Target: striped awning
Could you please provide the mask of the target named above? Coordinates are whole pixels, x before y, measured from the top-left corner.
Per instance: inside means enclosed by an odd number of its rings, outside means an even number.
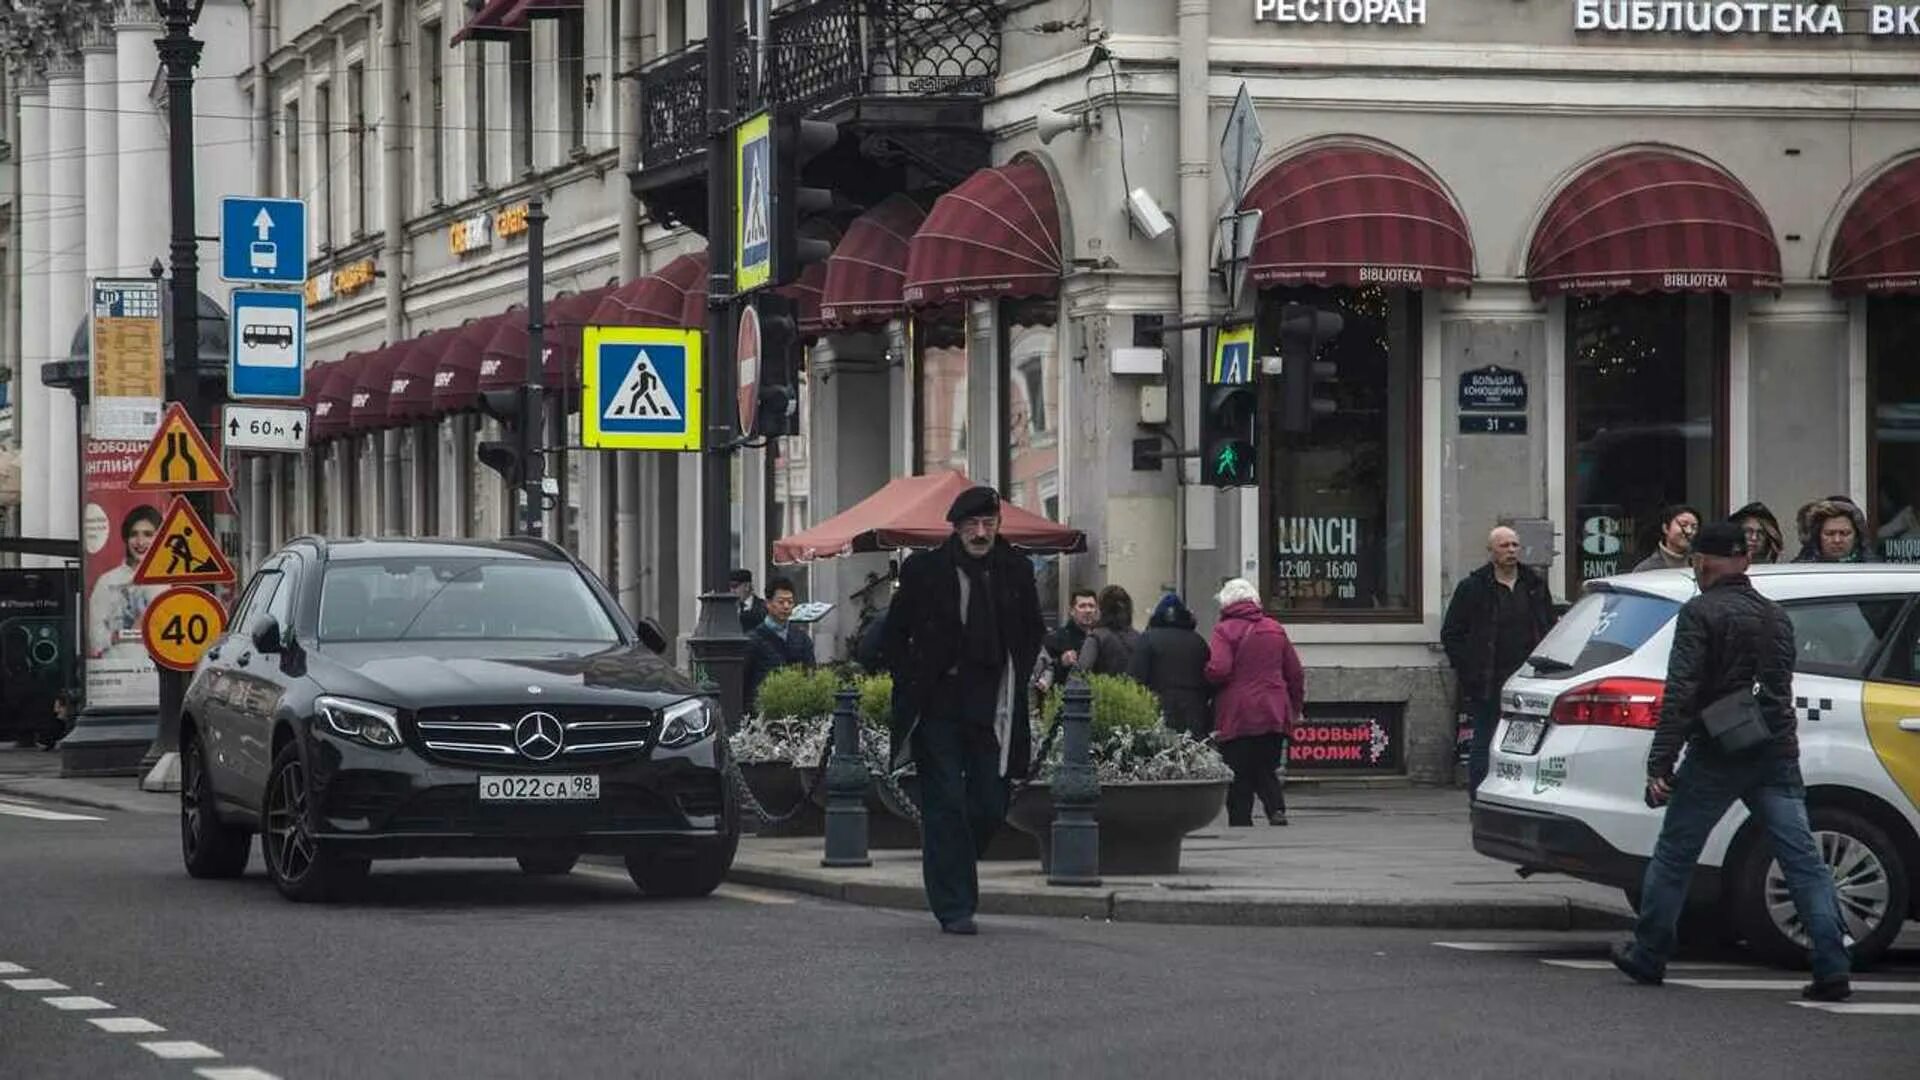
[[[892,195],[854,219],[826,262],[820,302],[820,318],[830,326],[852,326],[885,321],[905,311],[904,289],[906,268],[912,237],[926,219],[926,211],[918,201],[906,195]]]
[[[442,412],[463,411],[477,407],[484,353],[498,325],[495,320],[512,316],[519,309],[510,309],[506,314],[474,320],[454,329],[452,338],[442,344],[435,372],[433,396],[435,409]]]
[[[530,30],[524,17],[515,19],[515,11],[522,0],[487,0],[453,35],[449,42],[449,46],[457,46],[469,40],[490,41],[508,41],[525,34]]]
[[[1858,196],[1840,223],[1830,254],[1829,272],[1834,292],[1841,294],[1920,294],[1920,158],[1909,160],[1879,176]]]
[[[706,325],[707,258],[704,249],[678,256],[656,272],[615,287],[601,302],[593,314],[592,325],[703,329]]]
[[[354,433],[389,427],[387,409],[393,376],[412,343],[403,342],[397,345],[384,347],[369,354],[361,366],[352,386],[347,427]]]
[[[1593,164],[1566,186],[1552,202],[1533,236],[1526,271],[1535,295],[1641,292],[1728,292],[1778,289],[1781,283],[1781,261],[1772,226],[1756,200],[1739,181],[1716,166],[1666,150],[1648,149],[1623,152]]]
[[[1007,165],[979,170],[937,200],[910,243],[902,298],[911,307],[932,307],[967,298],[1054,295],[1065,266],[1061,227],[1051,179],[1041,164],[1021,158]]]
[[[309,438],[313,443],[344,435],[349,429],[349,413],[355,383],[362,366],[370,354],[356,351],[333,363],[317,366],[308,373],[308,405],[311,411]]]
[[[1440,184],[1414,163],[1379,148],[1343,144],[1307,149],[1268,169],[1246,192],[1240,208],[1263,212],[1248,267],[1249,278],[1258,286],[1311,285],[1377,285],[1437,289],[1466,289],[1472,283],[1474,252],[1463,215]]]

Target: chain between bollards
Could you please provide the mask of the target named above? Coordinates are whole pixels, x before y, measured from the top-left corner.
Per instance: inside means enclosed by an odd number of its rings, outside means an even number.
[[[1065,690],[1060,724],[1064,739],[1062,759],[1050,782],[1055,814],[1051,823],[1049,884],[1056,886],[1095,886],[1100,885],[1098,808],[1100,789],[1097,772],[1091,760],[1092,693],[1083,677],[1075,676]]]
[[[822,865],[826,867],[864,867],[872,865],[869,856],[868,814],[865,803],[870,777],[860,741],[857,691],[842,688],[837,694],[833,717],[832,750],[826,770],[827,806],[825,813],[825,844]]]

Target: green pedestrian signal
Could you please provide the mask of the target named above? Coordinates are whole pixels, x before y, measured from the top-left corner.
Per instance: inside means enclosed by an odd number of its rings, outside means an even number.
[[[1209,384],[1202,422],[1202,482],[1217,487],[1236,487],[1255,484],[1255,440],[1259,394],[1254,383]]]

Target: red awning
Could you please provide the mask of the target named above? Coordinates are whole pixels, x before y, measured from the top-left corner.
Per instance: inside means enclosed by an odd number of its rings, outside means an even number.
[[[584,0],[516,0],[507,11],[503,21],[510,26],[524,26],[529,19],[557,18],[567,13],[584,9]]]
[[[455,335],[452,330],[431,331],[402,344],[404,354],[394,370],[387,402],[387,420],[392,423],[406,423],[430,418],[436,414],[433,395],[435,375],[445,344]]]
[[[457,46],[468,40],[495,41],[506,41],[527,33],[529,29],[524,19],[514,19],[514,12],[522,0],[487,0],[450,39],[449,46]]]
[[[1665,150],[1634,150],[1611,156],[1591,166],[1559,192],[1536,229],[1526,264],[1534,295],[1636,292],[1717,292],[1779,289],[1782,265],[1772,226],[1756,200],[1735,178],[1713,165]]]
[[[953,533],[945,515],[955,498],[974,484],[962,473],[950,471],[926,475],[901,477],[890,480],[882,489],[834,517],[773,543],[774,562],[789,564],[866,552],[935,547]],[[1003,501],[1001,535],[1018,548],[1031,553],[1078,553],[1086,550],[1085,534]]]
[[[546,338],[555,361],[570,381],[569,385],[578,387],[580,377],[580,360],[584,327],[590,325],[599,305],[614,291],[610,285],[556,298],[547,307],[548,328]]]
[[[318,367],[309,373],[311,418],[310,441],[318,442],[337,437],[349,431],[349,415],[354,386],[361,368],[371,354],[355,352],[333,363]]]
[[[477,407],[484,352],[496,327],[493,321],[501,315],[472,321],[452,330],[452,337],[441,345],[440,358],[435,370],[433,398],[435,410],[443,412],[464,411]]]
[[[820,305],[821,317],[828,325],[850,326],[887,320],[905,311],[903,293],[911,239],[926,219],[926,210],[911,197],[895,194],[863,213],[851,223],[827,261]]]
[[[393,377],[408,348],[406,342],[371,352],[363,363],[353,382],[348,420],[349,431],[361,432],[388,426],[387,407]]]
[[[902,295],[906,304],[916,307],[938,306],[960,298],[1053,295],[1065,265],[1058,211],[1050,177],[1040,164],[1023,158],[1005,166],[980,170],[938,199],[910,243]]]
[[[812,336],[822,333],[826,327],[821,314],[821,304],[827,267],[825,262],[816,262],[805,267],[799,278],[787,285],[777,287],[774,292],[795,302],[797,326],[803,335]]]
[[[1880,175],[1858,196],[1840,223],[1829,260],[1829,275],[1836,294],[1920,294],[1920,159],[1912,159]]]
[[[704,249],[678,256],[654,273],[617,286],[607,294],[592,316],[592,325],[703,329],[706,324],[706,294],[707,258]]]
[[[509,317],[501,317],[494,321],[495,329],[483,352],[478,387],[478,393],[514,388],[524,382],[527,376],[526,363],[530,346],[524,308],[519,308]],[[543,385],[548,389],[563,394],[570,410],[576,404],[580,385],[577,343],[570,356],[564,354],[555,335],[559,332],[550,325],[544,343]],[[547,312],[552,312],[568,297],[550,302]]]
[[[1374,284],[1415,288],[1466,289],[1473,278],[1473,248],[1462,213],[1438,182],[1409,160],[1372,147],[1333,145],[1303,151],[1270,168],[1246,192],[1240,208],[1263,212],[1247,271],[1255,285],[1356,286]]]

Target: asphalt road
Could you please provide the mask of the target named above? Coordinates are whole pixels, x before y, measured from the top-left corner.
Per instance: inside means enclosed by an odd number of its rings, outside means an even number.
[[[94,820],[18,816],[19,799],[0,801],[0,1078],[207,1077],[217,1080],[408,1077],[953,1076],[1413,1077],[1464,1076],[1912,1077],[1920,1073],[1920,1016],[1819,1012],[1793,1005],[1799,975],[1741,968],[1739,957],[1708,957],[1670,973],[1705,985],[1647,990],[1595,967],[1605,936],[1472,934],[1394,930],[1272,930],[986,918],[978,939],[941,936],[927,917],[734,888],[702,902],[646,901],[613,869],[586,868],[565,879],[529,879],[506,862],[383,863],[354,902],[320,908],[283,902],[255,866],[243,882],[194,882],[180,869],[171,817],[41,806]],[[1905,948],[1869,980],[1884,988],[1855,995],[1864,1004],[1920,1006],[1920,949]],[[1781,985],[1735,990],[1735,979],[1783,980]],[[147,1032],[101,1030],[102,1018]]]

